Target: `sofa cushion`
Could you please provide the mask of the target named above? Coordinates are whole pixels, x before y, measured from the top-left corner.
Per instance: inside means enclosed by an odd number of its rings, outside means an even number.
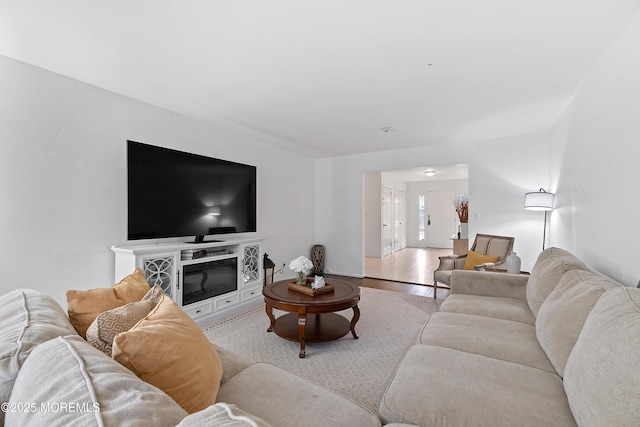
[[[579,270],[589,270],[580,260],[570,253],[562,249],[552,247],[541,252],[532,270],[527,284],[526,293],[528,305],[535,316],[537,316],[541,305],[558,283],[565,272],[576,269]]]
[[[189,415],[180,422],[177,427],[200,427],[204,426],[227,427],[270,427],[270,425],[263,420],[238,408],[235,404],[217,403],[201,411]]]
[[[86,331],[86,338],[89,343],[111,357],[113,340],[118,333],[127,331],[149,314],[149,313],[158,303],[163,293],[163,291],[160,285],[156,285],[148,291],[141,301],[132,302],[116,308],[100,313]]]
[[[419,338],[418,343],[446,347],[538,368],[555,374],[554,368],[537,340],[535,327],[524,323],[482,316],[444,312],[440,312],[433,314],[426,324]]]
[[[256,363],[241,372],[222,385],[218,393],[217,400],[221,402],[233,403],[244,410],[259,417],[273,426],[284,427],[317,427],[349,425],[349,427],[380,426],[380,420],[372,413],[361,406],[331,391],[277,367],[264,363]]]
[[[448,348],[428,345],[415,345],[409,349],[384,394],[380,407],[380,415],[384,423],[398,422],[411,423],[423,426],[456,426],[529,427],[576,426],[568,404],[560,377],[555,374],[524,365]]]
[[[140,380],[136,376],[82,339],[74,332],[74,336],[58,337],[38,346],[25,362],[16,380],[10,403],[36,405],[33,411],[7,412],[6,417],[6,426],[107,426],[174,426],[188,414],[168,396],[159,389]]]
[[[440,308],[440,312],[449,312],[469,314],[489,317],[520,322],[531,325],[535,325],[535,319],[526,301],[518,299],[510,298],[486,296],[461,294],[454,294],[448,296],[442,304]]]
[[[536,331],[539,342],[560,376],[564,376],[565,365],[586,320],[593,307],[605,291],[622,286],[605,277],[584,270],[572,270],[564,274],[558,284],[541,305],[536,321]]]
[[[469,250],[467,254],[466,260],[463,269],[466,270],[473,270],[475,265],[478,265],[486,263],[493,263],[497,261],[500,257],[498,256],[481,254],[471,250]]]
[[[128,303],[141,300],[149,290],[149,286],[141,269],[138,268],[130,275],[121,280],[119,283],[109,288],[102,288],[87,290],[70,290],[66,292],[69,319],[76,330],[83,338],[86,338],[86,330],[100,313],[122,306]]]
[[[221,363],[216,351],[195,322],[167,296],[162,294],[159,302],[149,314],[128,331],[118,334],[114,339],[112,357],[147,382],[163,390],[188,412],[193,413],[201,410],[214,403],[223,373]]]
[[[38,291],[27,289],[17,289],[0,297],[0,306],[2,310],[2,321],[0,329],[0,403],[8,402],[14,382],[25,360],[37,345],[59,336],[75,334],[74,330],[62,308],[53,298]],[[4,412],[0,410],[0,425],[3,425]]]
[[[581,427],[612,426],[637,426],[640,419],[640,372],[638,365],[640,354],[640,289],[634,288],[623,287],[605,292],[593,308],[586,321],[566,364],[564,382],[566,393],[576,420]]]

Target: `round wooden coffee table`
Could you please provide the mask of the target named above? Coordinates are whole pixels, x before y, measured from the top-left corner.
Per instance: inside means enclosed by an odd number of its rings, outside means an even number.
[[[324,342],[338,339],[350,331],[355,339],[359,339],[354,328],[360,316],[360,311],[357,305],[360,299],[361,290],[358,286],[339,279],[326,279],[326,283],[336,287],[333,292],[313,296],[289,289],[288,284],[293,280],[284,280],[267,285],[263,290],[264,299],[266,304],[266,312],[270,320],[270,325],[267,331],[272,332],[285,339],[300,342],[300,358],[305,358],[305,346],[307,342]],[[351,321],[334,312],[353,308],[353,316]],[[288,313],[277,318],[273,315],[273,308],[288,312]]]

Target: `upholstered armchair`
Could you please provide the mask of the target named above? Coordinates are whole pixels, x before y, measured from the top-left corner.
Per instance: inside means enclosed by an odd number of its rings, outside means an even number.
[[[436,298],[438,283],[449,286],[451,274],[453,270],[458,270],[465,269],[479,269],[483,266],[497,268],[504,268],[506,271],[506,257],[512,252],[514,243],[514,238],[510,237],[482,234],[477,234],[474,242],[470,250],[474,252],[469,257],[469,254],[460,256],[456,255],[452,255],[440,257],[440,264],[434,272],[434,298]],[[483,262],[484,256],[494,257],[495,261],[489,262]],[[469,261],[473,261],[474,259],[479,260],[478,264]]]

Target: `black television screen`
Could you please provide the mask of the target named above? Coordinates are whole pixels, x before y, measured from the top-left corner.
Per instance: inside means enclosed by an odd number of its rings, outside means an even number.
[[[196,236],[196,240],[201,241],[205,235],[251,232],[256,232],[256,167],[131,141],[127,141],[128,193],[128,240],[190,236]]]

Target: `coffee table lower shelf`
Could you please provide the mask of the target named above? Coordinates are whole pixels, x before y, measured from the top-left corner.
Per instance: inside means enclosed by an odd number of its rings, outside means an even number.
[[[335,340],[344,336],[349,332],[351,328],[350,321],[340,315],[333,313],[319,313],[317,314],[307,314],[305,329],[304,333],[306,342],[325,342]],[[289,313],[278,317],[275,321],[273,331],[280,337],[291,341],[300,342],[299,333],[298,315],[295,313]]]

